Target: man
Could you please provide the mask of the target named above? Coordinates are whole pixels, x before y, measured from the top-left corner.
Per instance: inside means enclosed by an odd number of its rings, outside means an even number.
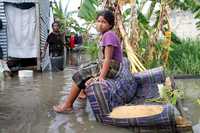
[[[60,32],[60,26],[59,22],[55,21],[52,25],[53,32],[50,33],[47,38],[44,49],[44,54],[43,52],[42,59],[45,56],[47,48],[48,48],[49,51],[48,51],[50,59],[50,64],[48,65],[51,65],[51,71],[58,71],[63,70],[64,66],[64,48],[66,44],[65,38],[65,34]]]

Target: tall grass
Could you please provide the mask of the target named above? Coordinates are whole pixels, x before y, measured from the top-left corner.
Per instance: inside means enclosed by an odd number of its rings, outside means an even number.
[[[170,48],[169,51],[169,56],[168,63],[166,67],[166,70],[168,74],[185,74],[196,75],[200,75],[200,40],[184,39],[186,40],[181,40],[181,43],[173,43]],[[156,56],[154,60],[150,62],[145,62],[146,69],[147,68],[152,68],[156,67],[164,65],[163,64],[163,62],[161,58],[161,54],[163,49],[162,45],[162,41],[159,41],[156,45]]]
[[[172,50],[170,52],[168,68],[171,73],[181,74],[185,74],[200,75],[200,40],[199,40],[186,39],[181,41],[181,44],[174,44],[171,46]]]

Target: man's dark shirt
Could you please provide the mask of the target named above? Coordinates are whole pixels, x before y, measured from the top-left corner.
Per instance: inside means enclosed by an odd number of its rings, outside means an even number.
[[[58,56],[62,56],[64,51],[64,37],[62,33],[53,33],[53,32],[49,34],[47,40],[48,45],[49,43],[49,51],[50,55],[52,55],[54,57]]]

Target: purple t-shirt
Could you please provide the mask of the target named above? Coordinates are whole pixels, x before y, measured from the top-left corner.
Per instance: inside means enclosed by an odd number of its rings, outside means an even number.
[[[102,39],[100,43],[100,47],[101,45],[104,49],[105,46],[113,46],[114,50],[113,51],[112,59],[116,60],[120,62],[122,62],[122,57],[123,57],[122,53],[121,44],[118,37],[117,36],[113,31],[108,31],[104,33],[102,37]]]

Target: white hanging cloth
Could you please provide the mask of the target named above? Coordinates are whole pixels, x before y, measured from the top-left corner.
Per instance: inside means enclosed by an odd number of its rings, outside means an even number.
[[[39,34],[39,24],[37,24],[37,19],[39,19],[39,16],[36,17],[36,10],[35,6],[32,7],[28,9],[21,9],[11,4],[6,4],[5,8],[7,20],[7,25],[8,45],[8,55],[9,57],[24,58],[30,58],[37,57],[37,50],[38,50],[37,46],[41,45],[37,43],[39,42],[38,39],[37,34]]]

